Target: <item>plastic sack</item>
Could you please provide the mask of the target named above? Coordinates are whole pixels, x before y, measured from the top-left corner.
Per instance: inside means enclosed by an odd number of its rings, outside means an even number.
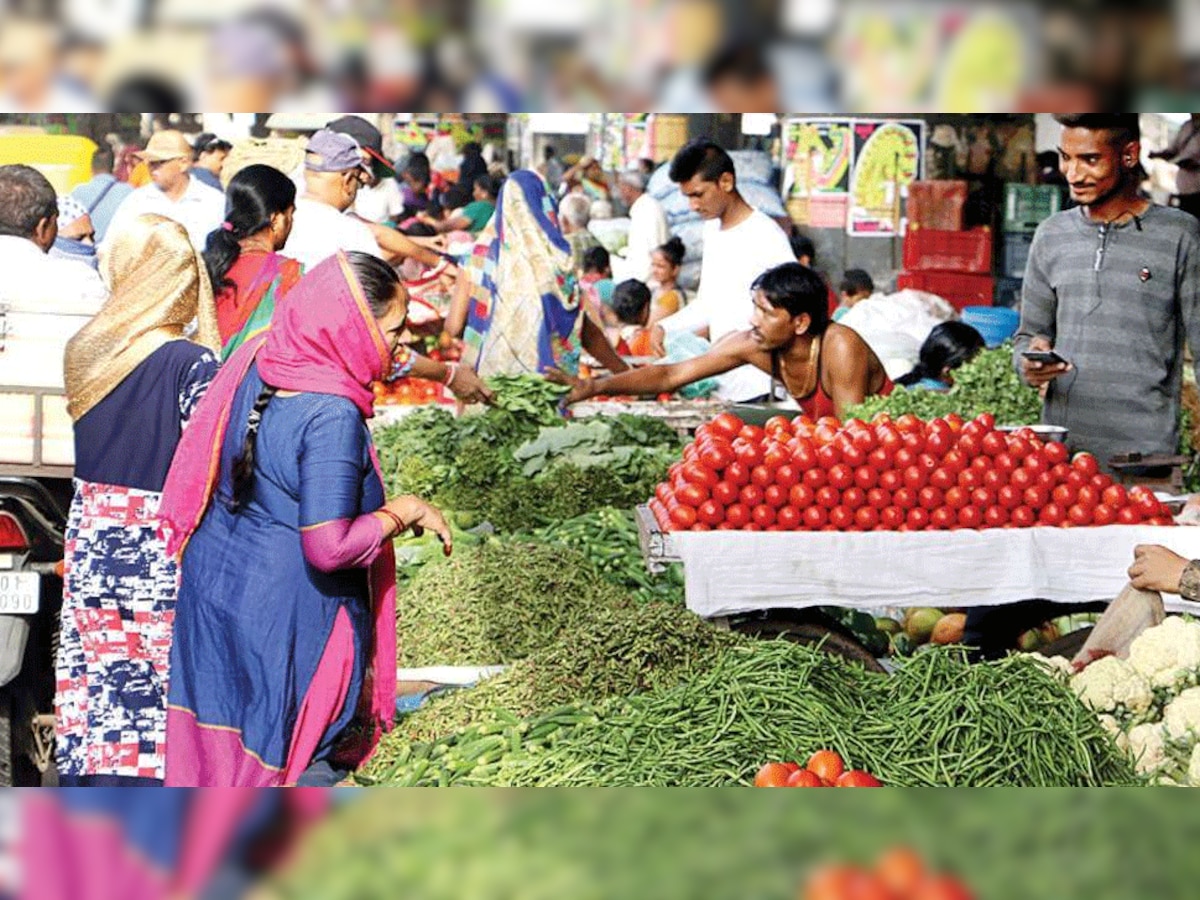
[[[682,362],[704,354],[711,348],[708,341],[691,332],[682,331],[667,334],[665,342],[666,356],[662,362],[667,364]],[[714,378],[706,378],[681,388],[678,393],[686,399],[699,399],[709,396],[718,389],[718,381]]]

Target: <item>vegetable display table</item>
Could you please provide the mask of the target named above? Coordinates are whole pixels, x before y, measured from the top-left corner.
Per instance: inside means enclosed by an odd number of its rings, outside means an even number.
[[[1189,558],[1200,558],[1200,528],[1147,526],[1003,529],[974,531],[891,533],[767,532],[661,532],[648,509],[638,509],[644,552],[651,567],[681,560],[684,566],[687,608],[709,619],[771,609],[835,606],[861,608],[952,605],[958,607],[1002,605],[1036,597],[1066,604],[1113,600],[1125,585],[1136,544],[1161,544]],[[1197,606],[1170,595],[1165,604],[1173,611],[1195,611]]]

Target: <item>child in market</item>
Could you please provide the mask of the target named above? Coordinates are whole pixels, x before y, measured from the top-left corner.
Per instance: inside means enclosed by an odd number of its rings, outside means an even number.
[[[614,289],[612,299],[612,307],[615,314],[624,327],[619,330],[619,340],[615,348],[623,355],[642,357],[652,357],[656,356],[652,347],[648,326],[651,320],[652,310],[652,297],[649,287],[639,280],[629,279],[618,284]]]
[[[677,283],[683,261],[686,255],[686,248],[682,240],[678,236],[674,236],[651,253],[651,276],[655,285],[647,327],[679,311],[687,301],[686,292]]]
[[[612,309],[613,293],[615,286],[612,277],[610,253],[602,245],[588,249],[584,254],[582,274],[580,279],[584,294],[585,309],[594,322],[606,329],[614,329],[619,328],[620,323]]]
[[[863,269],[850,269],[845,272],[839,288],[841,302],[833,314],[834,321],[840,321],[843,316],[860,301],[871,297],[875,291],[875,287],[872,277]]]

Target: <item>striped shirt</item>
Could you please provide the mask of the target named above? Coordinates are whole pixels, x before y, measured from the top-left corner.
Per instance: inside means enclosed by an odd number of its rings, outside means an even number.
[[[1073,369],[1050,383],[1042,422],[1069,428],[1071,445],[1095,454],[1104,469],[1114,454],[1133,452],[1177,453],[1184,339],[1200,353],[1200,221],[1175,209],[1153,205],[1144,215],[1119,225],[1102,225],[1088,219],[1082,207],[1062,212],[1045,221],[1034,235],[1024,283],[1021,323],[1015,342],[1014,362],[1020,372],[1021,354],[1035,335],[1048,337],[1057,352],[1072,363]]]

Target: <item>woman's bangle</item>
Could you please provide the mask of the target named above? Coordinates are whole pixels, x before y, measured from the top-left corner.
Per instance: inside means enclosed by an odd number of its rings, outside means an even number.
[[[392,521],[397,529],[395,533],[397,535],[404,533],[409,528],[399,516],[384,506],[377,511]]]
[[[443,385],[449,388],[457,374],[458,368],[458,363],[447,363],[446,366],[447,370],[447,374],[443,382]]]

